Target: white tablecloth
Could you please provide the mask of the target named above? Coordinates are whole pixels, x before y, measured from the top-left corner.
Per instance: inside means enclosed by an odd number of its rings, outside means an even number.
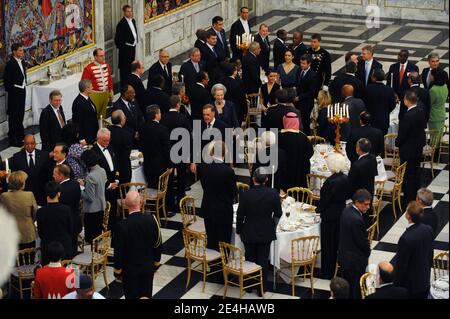
[[[431,283],[430,292],[430,297],[433,299],[449,299],[449,277],[450,276],[447,275],[443,276],[437,280]]]
[[[62,105],[66,120],[67,121],[72,118],[72,103],[79,93],[78,84],[81,78],[81,74],[77,73],[67,77],[67,78],[54,81],[47,85],[35,85],[32,90],[32,100],[31,100],[33,116],[33,121],[35,125],[39,124],[39,119],[41,111],[49,104],[49,95],[51,91],[56,90],[60,90],[63,96]]]
[[[145,175],[144,174],[143,161],[142,154],[140,154],[138,150],[132,150],[130,158],[131,158],[131,162],[132,172],[131,182],[136,183],[146,183]]]

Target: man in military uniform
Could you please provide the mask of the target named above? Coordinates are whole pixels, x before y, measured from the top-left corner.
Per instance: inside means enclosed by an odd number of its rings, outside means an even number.
[[[321,34],[313,34],[311,37],[310,47],[307,51],[307,54],[311,55],[312,61],[311,67],[317,74],[319,78],[319,86],[321,89],[324,85],[328,86],[331,76],[331,59],[330,55],[328,51],[320,47],[321,38]]]

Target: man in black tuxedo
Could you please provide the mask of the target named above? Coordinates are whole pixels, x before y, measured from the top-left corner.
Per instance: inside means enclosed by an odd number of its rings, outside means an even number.
[[[302,32],[297,31],[293,33],[292,38],[292,44],[290,45],[290,49],[292,49],[294,53],[294,57],[293,62],[299,66],[300,66],[300,61],[302,56],[307,53],[307,48],[305,44],[303,42],[303,36]]]
[[[152,77],[156,75],[160,75],[164,77],[164,82],[163,91],[170,97],[172,90],[172,82],[173,84],[172,75],[172,63],[168,60],[170,60],[170,56],[168,51],[162,48],[159,52],[159,60],[151,66],[148,72],[148,83],[150,83]]]
[[[374,186],[375,178],[378,174],[377,167],[377,162],[375,156],[372,154],[370,154],[371,144],[369,140],[365,138],[361,138],[361,139],[357,141],[356,148],[356,152],[359,157],[356,161],[352,163],[348,176],[348,178],[351,188],[351,196],[360,189],[366,189],[372,196],[374,193]]]
[[[298,98],[297,107],[300,110],[302,123],[303,132],[307,135],[310,135],[310,119],[312,110],[314,107],[314,100],[317,95],[319,88],[319,80],[317,74],[311,67],[312,61],[310,55],[304,54],[301,58],[300,64],[301,72],[298,80],[297,89]]]
[[[375,82],[372,76],[374,69],[382,69],[382,64],[373,58],[373,46],[367,45],[362,48],[362,60],[358,61],[356,77],[360,79],[362,83],[366,86],[371,83]]]
[[[237,69],[234,63],[228,63],[223,66],[224,73],[224,77],[219,82],[224,85],[226,89],[225,100],[233,102],[236,107],[235,111],[239,123],[242,123],[246,116],[247,112],[247,102],[245,88],[243,83],[241,79],[237,78]],[[262,54],[260,53],[258,57]]]
[[[253,172],[253,188],[240,194],[239,199],[239,204],[237,212],[236,229],[236,234],[239,234],[244,245],[245,249],[245,259],[261,266],[263,271],[263,288],[267,283],[268,264],[271,242],[276,239],[276,228],[279,220],[282,215],[281,204],[278,191],[265,186],[267,179],[267,175],[263,173],[262,167]],[[262,297],[260,289],[258,294]]]
[[[220,16],[215,16],[212,20],[212,27],[207,31],[213,31],[217,36],[217,43],[216,47],[217,47],[221,60],[229,59],[230,57],[230,51],[228,46],[228,42],[226,38],[226,34],[224,28],[224,19]]]
[[[352,86],[354,89],[354,97],[360,99],[365,99],[365,87],[361,81],[355,76],[357,65],[352,61],[348,61],[345,66],[345,73],[338,74],[330,83],[329,88],[329,92],[331,96],[334,103],[338,103],[342,102],[344,98],[341,93],[342,93],[342,87],[347,84]]]
[[[312,64],[311,66],[313,70],[317,73],[319,81],[319,88],[321,89],[323,85],[328,86],[330,81],[332,72],[331,67],[331,57],[328,51],[320,47],[321,39],[321,34],[311,34],[310,48],[308,48],[307,53],[311,56],[312,60]]]
[[[3,79],[6,92],[8,92],[7,113],[9,117],[8,122],[9,131],[8,132],[10,146],[21,146],[24,135],[23,118],[24,120],[25,104],[26,93],[27,75],[26,73],[27,63],[23,60],[24,56],[24,48],[22,44],[18,43],[14,43],[11,47],[12,54],[9,60],[6,64],[3,75]]]
[[[273,53],[274,69],[276,70],[278,66],[279,65],[285,62],[284,57],[287,47],[286,43],[288,34],[286,30],[282,29],[281,29],[277,31],[276,35],[277,37],[273,45]]]
[[[162,113],[168,112],[169,106],[169,95],[163,90],[165,81],[163,76],[159,74],[154,74],[149,80],[147,86],[147,90],[149,97],[149,102],[152,104],[157,104],[160,108]],[[146,109],[140,109],[145,115]]]
[[[39,206],[43,206],[46,202],[45,189],[45,184],[49,179],[48,168],[50,165],[50,158],[48,152],[36,149],[36,142],[34,136],[30,134],[25,136],[24,141],[23,149],[13,155],[11,162],[11,171],[16,171],[20,170],[25,172],[28,176],[25,186],[25,191],[30,191],[34,194],[36,201]]]
[[[399,239],[397,247],[397,253],[394,259],[394,264],[396,271],[396,277],[394,283],[397,286],[407,288],[410,299],[427,299],[430,289],[430,273],[432,265],[434,233],[431,227],[422,223],[423,208],[415,201],[409,203],[405,215],[408,222],[407,229]]]
[[[196,140],[201,138],[202,150],[206,145],[214,140],[217,141],[219,140],[224,141],[225,139],[225,132],[227,125],[216,116],[216,112],[214,106],[210,104],[206,104],[203,108],[202,113],[202,118],[201,127],[202,137],[197,137],[194,129],[193,134],[193,139]],[[220,138],[210,134],[219,133],[210,130],[217,129],[220,133]],[[203,134],[205,134],[205,139],[203,139]]]
[[[145,110],[146,107],[151,104],[150,101],[150,97],[148,92],[144,86],[141,78],[145,71],[145,68],[143,62],[138,60],[131,63],[131,73],[128,77],[124,84],[124,86],[128,85],[132,86],[135,92],[137,101],[142,113],[142,110]]]
[[[409,88],[408,81],[408,76],[410,72],[419,72],[419,68],[414,64],[410,63],[408,60],[409,55],[409,51],[403,48],[398,54],[398,62],[391,65],[387,74],[387,84],[385,85],[392,87],[400,100],[402,100],[405,91]],[[405,108],[404,112],[407,110]]]
[[[379,286],[374,293],[368,295],[365,299],[372,300],[387,300],[404,299],[408,299],[408,292],[405,288],[401,287],[397,287],[393,285],[394,277],[394,268],[392,264],[386,261],[383,261],[378,264],[378,270]]]
[[[79,138],[81,141],[84,140],[86,144],[92,145],[96,139],[96,134],[99,128],[99,123],[97,117],[97,111],[95,106],[89,97],[92,91],[92,82],[88,79],[82,79],[79,83],[79,89],[80,93],[73,102],[72,107],[72,122],[78,126],[79,132]]]
[[[251,33],[251,26],[248,20],[249,18],[249,9],[246,7],[242,7],[240,10],[240,18],[231,25],[230,32],[229,42],[231,47],[232,53],[232,60],[235,61],[238,59],[242,61],[243,53],[237,46],[237,37],[241,37],[245,33],[248,37]]]
[[[404,103],[408,109],[408,110],[400,121],[398,135],[395,142],[395,146],[399,147],[399,152],[401,164],[407,162],[406,170],[403,182],[404,201],[407,203],[415,199],[418,190],[420,186],[420,164],[424,146],[426,142],[425,129],[425,118],[423,110],[417,107],[418,99],[414,91],[409,90],[405,92]]]
[[[220,64],[223,60],[220,55],[220,53],[217,47],[217,34],[213,31],[209,31],[207,35],[206,44],[206,49],[202,58],[205,63],[205,69],[208,73],[210,79],[209,84],[210,89],[214,84],[218,83],[219,80],[223,75],[221,71]]]
[[[366,110],[364,101],[358,98],[354,97],[354,89],[351,85],[347,84],[342,87],[341,95],[342,95],[344,99],[343,104],[348,105],[349,127],[350,131],[360,127],[360,114]],[[347,139],[348,139],[348,134],[346,135]]]
[[[181,101],[180,114],[183,114],[189,122],[190,123],[192,123],[191,110],[191,108],[189,98],[186,93],[186,86],[184,83],[180,82],[176,82],[173,86],[172,91],[172,95],[175,95],[179,97]]]
[[[144,123],[144,118],[140,108],[136,103],[135,96],[136,96],[134,88],[129,85],[127,85],[121,88],[121,95],[119,99],[114,103],[113,107],[113,111],[118,110],[122,110],[125,115],[126,119],[126,123],[124,127],[127,130],[132,134],[134,141],[134,145],[137,145],[138,132]]]
[[[203,106],[211,102],[212,98],[210,93],[207,89],[209,81],[209,76],[207,72],[202,71],[197,74],[197,82],[189,88],[186,88],[188,92],[186,92],[189,97],[190,102],[191,106],[191,114],[192,120],[202,120],[202,114]]]
[[[356,153],[356,144],[359,139],[364,138],[368,139],[370,141],[371,145],[370,153],[376,157],[382,155],[384,151],[384,139],[383,132],[376,128],[371,126],[371,116],[368,112],[364,112],[360,114],[360,127],[358,128],[352,129],[346,147],[346,152],[349,159],[352,163],[358,159],[358,155]]]
[[[62,99],[62,95],[60,91],[55,90],[50,93],[49,98],[50,103],[47,107],[43,109],[40,115],[39,124],[39,129],[41,137],[42,143],[42,149],[46,151],[51,152],[56,144],[62,141],[62,128],[66,125],[65,116],[61,105]]]
[[[198,29],[196,32],[196,35],[197,39],[195,42],[194,47],[199,49],[201,53],[202,56],[201,59],[203,61],[204,52],[206,49],[206,37],[208,32],[206,30],[202,29]]]
[[[150,188],[158,189],[158,184],[159,176],[168,170],[172,173],[173,169],[173,165],[170,158],[170,138],[168,129],[160,123],[161,117],[161,113],[160,108],[156,105],[152,105],[147,108],[146,118],[146,122],[139,133],[141,145],[141,150],[144,157],[144,173],[148,184]]]
[[[129,213],[128,218],[118,223],[115,235],[114,258],[114,276],[123,282],[123,288],[126,299],[152,298],[153,279],[154,273],[160,265],[162,249],[161,233],[159,224],[154,215],[145,214],[141,211],[142,203],[142,199],[138,192],[132,191],[127,194],[124,204],[128,207]]]
[[[121,84],[124,85],[131,71],[130,67],[131,63],[135,60],[136,48],[138,41],[138,37],[136,23],[133,17],[133,11],[131,6],[127,4],[122,7],[123,14],[123,18],[119,22],[116,28],[115,39],[114,38],[115,44],[119,51],[119,62],[120,76]]]
[[[115,151],[116,158],[118,163],[119,179],[120,184],[127,183],[131,181],[132,174],[131,165],[130,155],[133,144],[133,136],[131,132],[126,129],[127,118],[124,113],[121,109],[116,109],[118,110],[113,111],[111,117],[111,121],[113,125],[109,127],[111,134],[111,145]]]
[[[97,143],[93,146],[92,151],[99,157],[99,166],[105,170],[107,178],[107,181],[105,187],[105,199],[111,203],[111,207],[108,224],[108,228],[114,232],[115,228],[117,207],[117,199],[119,196],[118,192],[119,182],[119,172],[117,159],[114,150],[110,144],[111,138],[111,132],[106,128],[101,128],[97,134]]]
[[[373,126],[383,131],[383,135],[387,134],[390,123],[390,113],[396,108],[396,98],[394,90],[390,87],[383,84],[385,76],[383,69],[374,69],[372,76],[372,82],[366,88],[366,98],[365,103],[367,111],[371,114],[373,122],[372,121]]]
[[[366,227],[363,216],[370,207],[372,196],[367,190],[362,189],[357,191],[353,196],[351,205],[344,209],[341,215],[340,222],[340,234],[338,254],[338,262],[341,268],[342,277],[349,283],[350,289],[350,299],[361,299],[360,287],[359,282],[361,276],[365,273],[371,250],[369,243]]]
[[[254,42],[250,44],[249,51],[243,58],[242,63],[242,76],[245,89],[247,94],[251,94],[258,93],[262,83],[260,77],[260,65],[257,57],[261,51],[260,43]]]
[[[258,58],[260,65],[266,73],[269,69],[270,53],[271,49],[269,36],[269,29],[267,25],[263,23],[263,24],[260,25],[258,34],[255,35],[254,40],[254,41],[259,43],[261,48],[261,52],[258,56]]]
[[[417,95],[419,100],[417,105],[422,108],[423,108],[425,116],[426,123],[428,123],[429,118],[431,110],[431,102],[430,95],[428,90],[420,87],[420,76],[418,72],[410,72],[408,78],[408,82],[410,89],[414,91]],[[401,101],[399,117],[400,119],[400,113],[403,116],[406,111],[407,110],[402,101]]]
[[[185,83],[186,87],[189,87],[193,85],[197,82],[197,76],[199,72],[204,71],[204,69],[201,63],[201,51],[197,48],[193,48],[190,53],[190,59],[182,64],[179,72],[178,77],[179,81]]]
[[[421,77],[422,77],[422,83],[425,89],[429,90],[432,86],[433,84],[431,78],[431,72],[429,72],[433,69],[437,69],[438,68],[440,63],[440,59],[439,54],[433,52],[428,55],[428,59],[429,67],[423,69]]]
[[[438,215],[434,211],[432,207],[434,196],[432,191],[426,188],[420,188],[417,193],[416,201],[419,203],[423,210],[422,223],[430,226],[433,230],[433,239],[438,235],[438,231],[439,221]]]
[[[284,129],[283,121],[283,117],[288,113],[292,112],[296,113],[299,118],[300,116],[300,111],[293,106],[294,101],[294,97],[287,90],[295,91],[295,89],[281,89],[276,92],[276,96],[277,104],[269,108],[266,115],[266,129],[276,128],[280,130]]]
[[[69,255],[69,259],[71,259],[76,255],[77,251],[77,246],[78,234],[81,232],[82,228],[80,213],[80,201],[81,195],[80,184],[76,181],[70,178],[70,169],[68,165],[62,164],[55,167],[53,171],[53,177],[56,182],[59,183],[60,190],[59,201],[62,204],[66,205],[70,208],[72,219],[73,230],[71,238],[72,246],[70,251],[66,251],[66,254]]]

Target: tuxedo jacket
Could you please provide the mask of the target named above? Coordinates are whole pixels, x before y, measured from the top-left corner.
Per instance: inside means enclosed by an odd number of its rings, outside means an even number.
[[[150,101],[149,93],[147,91],[144,86],[141,78],[134,74],[130,74],[126,80],[125,81],[126,84],[130,85],[134,88],[136,95],[136,99],[141,110],[142,114],[145,114],[145,108],[151,104]]]
[[[365,103],[367,111],[371,114],[372,120],[372,125],[377,128],[383,131],[384,134],[386,134],[388,130],[390,123],[390,113],[395,109],[396,105],[395,93],[392,88],[383,84],[383,83],[376,82],[371,84],[367,85],[366,90],[366,96]]]
[[[17,90],[23,90],[14,86],[16,85],[22,86],[25,78],[26,82],[27,76],[26,71],[27,65],[25,61],[21,61],[24,73],[22,73],[21,69],[16,59],[12,55],[6,64],[3,75],[3,78],[5,89],[9,94],[13,94]]]
[[[314,106],[314,100],[319,90],[319,79],[316,73],[311,67],[306,73],[302,79],[300,71],[298,80],[297,89],[297,93],[299,100],[298,105],[302,110],[306,110],[310,112]]]
[[[155,104],[159,106],[162,114],[168,112],[169,108],[169,101],[170,95],[169,95],[163,90],[159,88],[152,87],[148,84],[147,92],[148,92],[150,104]],[[145,110],[142,110],[144,113],[145,115]]]
[[[199,72],[196,71],[194,65],[190,59],[188,61],[184,62],[181,66],[178,76],[179,81],[183,80],[186,86],[186,87],[194,85],[197,81],[197,77],[198,73],[205,70],[201,62],[198,63],[199,67]],[[183,75],[183,78],[180,76]]]
[[[278,65],[284,63],[284,56],[287,48],[286,43],[282,43],[278,38],[276,39],[275,40],[273,46],[273,54],[274,68],[277,69]]]
[[[399,129],[395,144],[399,149],[400,159],[403,161],[412,160],[416,160],[422,157],[423,147],[426,141],[425,128],[425,118],[423,110],[418,107],[416,107],[407,111],[399,123]]]
[[[367,84],[365,81],[366,74],[365,67],[365,61],[363,60],[358,61],[357,66],[357,70],[356,77],[361,80],[361,81],[364,85],[368,85],[369,84],[374,83],[371,78],[372,73],[374,69],[382,69],[382,64],[377,61],[378,60],[373,59],[371,67],[369,74]]]
[[[320,200],[317,209],[317,213],[319,213],[322,221],[327,222],[333,221],[334,222],[339,222],[342,212],[346,206],[346,201],[350,196],[351,186],[346,175],[342,173],[333,173],[330,177],[326,179],[320,190]]]
[[[365,100],[365,87],[361,80],[354,75],[352,75],[347,73],[343,73],[336,76],[330,83],[329,88],[329,92],[332,98],[334,103],[340,103],[344,99],[341,92],[344,85],[348,84],[352,86],[354,90],[353,97]]]
[[[362,189],[366,189],[369,193],[374,194],[374,184],[375,178],[378,174],[377,167],[377,161],[374,155],[369,153],[361,158],[352,163],[351,168],[349,172],[348,179],[350,183],[352,189],[351,194],[353,195],[357,190]]]
[[[391,65],[387,74],[387,86],[392,87],[398,96],[401,101],[404,95],[405,91],[409,89],[408,80],[408,74],[411,72],[419,72],[419,68],[414,64],[413,64],[408,61],[406,65],[401,84],[400,83],[400,70],[401,66],[399,62],[395,63]]]
[[[302,42],[301,44],[296,47],[292,44],[288,47],[294,51],[294,57],[293,62],[299,66],[300,66],[300,61],[302,56],[307,53],[307,49],[306,45]]]
[[[144,118],[140,108],[136,105],[136,101],[131,102],[131,110],[120,97],[113,105],[113,111],[118,110],[122,110],[126,117],[126,123],[124,127],[127,130],[131,133],[133,137],[136,132],[140,129],[144,122]]]
[[[62,129],[58,118],[53,110],[53,108],[50,104],[42,110],[39,121],[39,128],[41,136],[42,144],[42,149],[49,152],[53,151],[54,146],[58,143],[62,142]],[[60,106],[60,111],[62,116],[65,124],[65,117],[64,112],[62,106]]]
[[[254,41],[259,43],[261,48],[261,52],[258,56],[258,60],[262,68],[266,71],[269,69],[269,65],[271,48],[269,36],[268,35],[264,41],[259,33],[255,35],[254,40]]]
[[[81,191],[80,186],[78,182],[71,179],[60,184],[61,193],[59,199],[60,203],[66,205],[70,208],[71,212],[73,229],[73,234],[77,235],[80,233],[82,228],[80,216],[80,207]]]
[[[118,172],[119,174],[118,166],[117,157],[116,159],[115,153],[112,146],[110,144],[107,148],[111,156],[113,163],[113,170],[111,170],[106,158],[104,154],[98,145],[99,144],[95,144],[92,148],[92,149],[99,157],[99,166],[105,170],[107,178],[107,183],[106,188],[108,184],[113,182],[117,179],[119,179]]]
[[[129,48],[136,49],[126,44],[134,44],[135,40],[134,36],[128,23],[124,16],[119,22],[116,28],[115,38],[114,39],[116,47],[119,49],[119,69],[125,66],[125,68],[130,68],[130,65],[125,65],[126,62],[128,64],[130,57],[126,56],[128,52],[127,50],[123,51],[121,50]],[[132,23],[136,31],[136,43],[138,42],[137,29],[135,19],[132,19]]]
[[[216,46],[219,51],[219,53],[222,58],[222,59],[229,58],[230,58],[230,51],[228,46],[228,42],[226,37],[226,33],[224,29],[223,28],[220,32],[221,39],[220,39],[218,34],[217,38],[217,42]],[[208,32],[213,31],[217,34],[217,32],[211,27],[208,31]],[[222,42],[221,40],[222,38]]]
[[[382,156],[384,149],[384,136],[381,130],[370,125],[366,125],[355,128],[352,128],[346,147],[346,151],[347,155],[351,162],[357,161],[358,156],[356,153],[356,144],[359,139],[364,138],[368,139],[371,143],[371,148],[370,153],[375,156]]]
[[[111,144],[116,154],[117,164],[118,162],[119,179],[120,183],[127,183],[131,181],[132,174],[131,165],[130,155],[133,144],[133,137],[132,133],[128,130],[117,125],[113,125],[108,128],[111,132]]]
[[[215,49],[216,51],[212,50],[209,46],[206,46],[204,53],[204,57],[202,59],[204,60],[205,68],[205,69],[209,76],[210,80],[209,85],[210,87],[218,82],[219,80],[222,76],[223,75],[220,66],[221,59],[219,54],[218,53],[217,49]]]
[[[247,94],[258,93],[261,86],[260,71],[260,67],[258,59],[252,53],[248,53],[243,57],[242,64],[242,69],[244,86]]]
[[[172,86],[173,82],[172,77],[172,63],[168,62],[166,66],[167,68],[168,74],[165,72],[161,65],[159,61],[158,61],[152,65],[148,71],[148,85],[150,85],[150,81],[153,76],[158,74],[163,76],[165,81],[164,87],[163,90],[168,96],[172,95]]]
[[[229,41],[230,45],[233,55],[233,60],[240,59],[242,60],[242,51],[237,48],[236,43],[236,36],[240,36],[245,33],[245,30],[239,18],[238,20],[234,22],[231,26],[229,34]],[[251,33],[252,24],[248,21],[249,28]]]
[[[382,287],[378,288],[377,288],[375,292],[367,296],[366,299],[371,300],[387,300],[404,299],[408,299],[408,292],[405,288],[401,287],[397,287],[392,283],[390,283]]]
[[[97,112],[95,106],[90,99],[85,99],[80,93],[75,99],[72,105],[72,119],[73,123],[77,125],[79,130],[79,140],[85,139],[88,144],[92,144],[95,142],[99,125],[97,117]]]
[[[191,116],[193,120],[201,120],[202,118],[203,106],[210,103],[211,99],[211,96],[208,90],[201,85],[196,83],[190,87],[186,92],[189,97],[190,102],[191,106]]]

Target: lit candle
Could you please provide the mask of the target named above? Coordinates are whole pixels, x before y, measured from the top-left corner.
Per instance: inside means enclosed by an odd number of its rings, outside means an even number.
[[[181,82],[184,83],[184,75],[181,75]]]
[[[100,115],[100,128],[103,128],[103,117],[104,116]]]
[[[5,168],[7,173],[9,173],[10,169],[9,168],[9,162],[7,158],[5,161]]]
[[[327,116],[329,119],[330,115],[330,106],[327,106]]]
[[[346,105],[346,112],[348,118],[349,116],[349,107],[350,106]]]
[[[393,89],[394,84],[393,86],[393,73],[390,74],[391,82],[391,86]]]
[[[236,35],[236,45],[239,46],[239,37],[240,36]]]
[[[274,164],[272,167],[272,180],[271,187],[274,188]]]

